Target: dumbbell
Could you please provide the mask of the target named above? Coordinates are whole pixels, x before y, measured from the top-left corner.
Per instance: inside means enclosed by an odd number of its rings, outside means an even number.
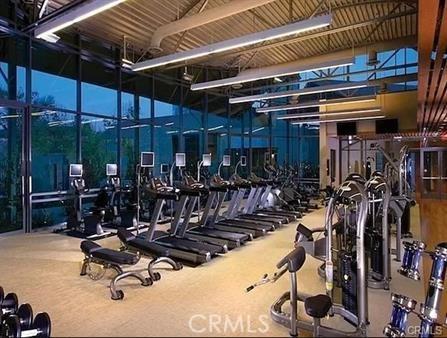
[[[41,338],[49,338],[51,334],[51,321],[49,316],[46,312],[37,314],[32,323],[28,328],[22,327],[21,320],[18,315],[11,315],[6,319],[2,328],[1,337],[10,338],[28,338],[32,337]]]
[[[2,318],[5,316],[9,315],[14,314],[17,312],[18,308],[18,298],[16,294],[15,293],[11,293],[7,294],[4,298],[4,293],[2,288],[0,291],[0,318]]]

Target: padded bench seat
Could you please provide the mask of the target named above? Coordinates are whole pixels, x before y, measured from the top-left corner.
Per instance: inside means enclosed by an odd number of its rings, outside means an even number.
[[[118,251],[102,247],[96,243],[86,240],[81,243],[81,249],[85,255],[93,256],[94,258],[121,265],[132,265],[136,264],[139,260],[138,256],[129,253],[123,252]]]

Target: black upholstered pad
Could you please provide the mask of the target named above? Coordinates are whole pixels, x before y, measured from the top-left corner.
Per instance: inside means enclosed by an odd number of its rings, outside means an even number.
[[[161,257],[163,256],[165,257],[170,255],[170,251],[166,248],[155,243],[139,238],[136,238],[126,243],[136,249],[140,250],[143,254],[145,253]]]
[[[313,235],[312,237],[313,231],[305,226],[301,223],[297,226],[296,231],[298,232],[307,238],[307,240],[312,241],[313,241]]]
[[[89,241],[83,241],[81,244],[81,249],[84,253],[93,257],[94,258],[121,265],[121,264],[128,265],[133,265],[137,263],[139,259],[136,255],[115,250],[104,248],[93,242]]]
[[[297,248],[292,251],[286,256],[277,264],[277,268],[280,269],[285,265],[287,265],[289,273],[290,272],[297,272],[303,265],[305,261],[306,257],[305,249],[303,247],[299,246]]]
[[[136,237],[133,233],[125,229],[119,229],[117,234],[119,239],[124,243],[134,248],[140,250],[144,254],[159,256],[169,256],[170,253],[168,249],[155,243]]]
[[[328,313],[328,312],[332,306],[331,298],[326,295],[320,294],[318,295],[306,298],[304,303],[305,307],[305,310],[308,315],[314,318],[324,318]]]

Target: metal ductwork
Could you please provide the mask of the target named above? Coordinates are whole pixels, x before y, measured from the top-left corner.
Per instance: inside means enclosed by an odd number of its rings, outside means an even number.
[[[189,16],[157,28],[152,37],[150,45],[150,49],[160,51],[161,49],[160,45],[163,39],[169,36],[183,32],[191,29],[197,27],[229,17],[254,8],[262,6],[275,1],[276,0],[234,0],[219,7],[204,11],[195,15]]]

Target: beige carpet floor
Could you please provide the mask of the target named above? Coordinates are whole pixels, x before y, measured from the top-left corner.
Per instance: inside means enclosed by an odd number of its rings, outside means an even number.
[[[186,267],[180,272],[162,270],[162,280],[150,287],[142,287],[134,280],[125,280],[121,282],[126,298],[122,301],[111,301],[108,287],[110,280],[109,273],[101,280],[95,281],[79,276],[80,263],[83,257],[79,249],[80,240],[57,234],[41,233],[0,237],[0,285],[8,292],[16,292],[21,302],[31,303],[35,311],[46,311],[51,315],[53,326],[53,336],[248,336],[288,336],[288,330],[272,322],[269,316],[270,305],[288,288],[288,279],[286,275],[276,283],[264,285],[247,294],[244,289],[262,277],[264,273],[274,272],[276,263],[292,249],[296,224],[291,224],[286,227],[235,250],[200,267]],[[422,284],[410,281],[396,274],[397,264],[393,263],[393,278],[391,291],[369,290],[370,325],[368,331],[368,336],[380,336],[384,325],[389,319],[391,309],[390,292],[399,292],[423,301]],[[298,276],[299,289],[309,293],[324,293],[324,284],[315,271],[319,262],[309,256]],[[322,226],[325,211],[321,209],[305,216],[301,221],[309,227]],[[117,237],[99,241],[102,245],[113,248],[120,247]],[[143,270],[148,261],[144,258],[137,267]],[[413,215],[412,220],[418,220],[418,215]]]

